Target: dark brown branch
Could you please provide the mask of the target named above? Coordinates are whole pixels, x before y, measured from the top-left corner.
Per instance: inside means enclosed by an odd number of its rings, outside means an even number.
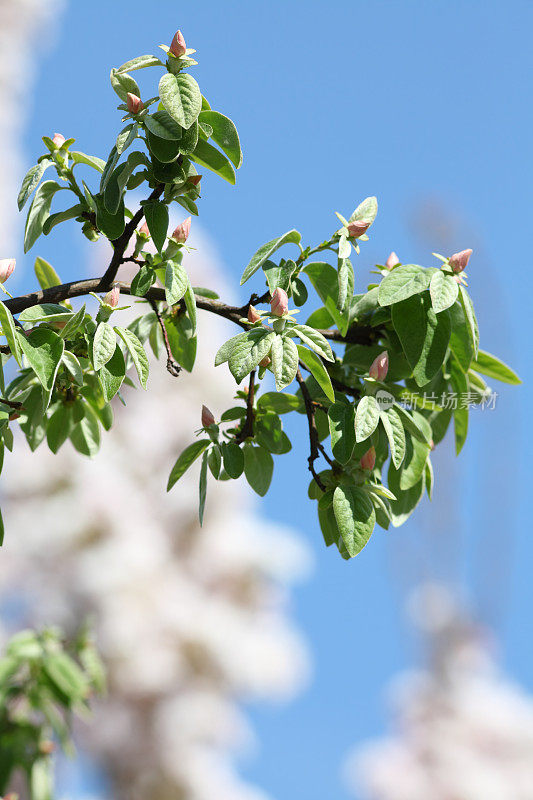
[[[315,410],[311,396],[303,378],[300,369],[297,370],[296,379],[302,392],[308,423],[309,432],[310,452],[308,459],[308,467],[315,481],[320,489],[325,492],[326,488],[315,470],[314,464],[319,455],[320,443],[315,418]]]
[[[178,377],[182,369],[173,357],[167,332],[164,322],[158,308],[156,301],[150,299],[150,303],[155,314],[161,330],[165,346],[167,357],[167,362],[166,367],[168,372],[174,377]]]
[[[8,400],[7,398],[0,397],[0,403],[16,410],[19,410],[23,408],[23,404],[20,402]]]
[[[136,228],[144,216],[144,208],[142,205],[127,224],[121,236],[111,242],[113,249],[113,255],[108,267],[101,280],[103,286],[107,286],[113,282],[122,263],[125,251]],[[148,199],[149,201],[158,199],[164,191],[164,184],[160,184],[153,190]],[[106,291],[106,289],[101,289],[101,291]]]
[[[254,436],[254,427],[255,415],[254,406],[255,384],[255,369],[250,374],[247,398],[246,415],[242,426],[237,434],[236,439],[236,443],[242,443],[248,438]]]

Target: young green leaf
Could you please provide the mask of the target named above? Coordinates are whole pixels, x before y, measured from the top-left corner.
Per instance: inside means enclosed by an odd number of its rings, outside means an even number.
[[[189,283],[189,279],[185,268],[177,262],[173,261],[168,261],[166,265],[165,276],[165,295],[167,304],[172,306],[178,303],[184,296],[187,290]]]
[[[16,333],[16,329],[13,317],[8,308],[0,300],[0,325],[5,338],[12,354],[20,367],[22,367],[22,353]]]
[[[159,85],[159,92],[162,104],[171,117],[183,128],[187,129],[195,122],[201,110],[202,102],[200,90],[195,79],[189,73],[181,73],[177,75],[167,73],[162,76]]]
[[[130,330],[115,326],[114,330],[121,338],[124,342],[130,354],[137,372],[142,387],[146,390],[149,370],[149,363],[143,345],[135,334]]]
[[[237,170],[242,164],[242,154],[240,142],[237,130],[231,119],[218,112],[209,110],[201,111],[199,118],[201,122],[209,124],[212,129],[211,137],[215,142],[219,146],[232,162]]]
[[[286,244],[290,243],[299,244],[301,240],[301,236],[299,232],[295,230],[290,230],[281,236],[271,240],[260,247],[253,256],[243,273],[240,282],[241,286],[269,259],[272,254]]]
[[[355,421],[355,425],[356,441],[359,443],[364,441],[370,437],[377,427],[380,417],[380,409],[375,397],[371,395],[365,395],[360,400],[357,406]]]
[[[199,481],[199,518],[200,526],[202,526],[203,522],[207,489],[207,479],[208,453],[204,451],[202,458],[202,460]]]
[[[45,390],[45,409],[48,405],[57,373],[64,351],[64,341],[49,328],[42,327],[35,329],[27,336],[17,331],[17,337],[22,350],[28,362]]]
[[[106,322],[100,322],[96,330],[94,337],[92,351],[93,368],[97,371],[107,363],[115,353],[116,343],[116,335],[112,326]]]
[[[447,310],[437,315],[432,309],[429,294],[415,295],[393,306],[392,311],[392,319],[395,330],[399,337],[406,356],[413,370],[413,375],[418,386],[424,386],[436,375],[443,365],[450,337],[451,329],[450,315]]]
[[[366,493],[356,487],[348,486],[337,486],[334,492],[333,501],[333,509],[340,534],[350,557],[356,556],[366,545],[371,535],[375,525],[375,512],[372,502]]]
[[[182,138],[183,128],[164,110],[160,110],[151,115],[146,115],[143,120],[144,125],[151,133],[160,138],[172,141],[177,141]]]
[[[232,165],[226,156],[216,148],[211,145],[203,139],[198,139],[194,152],[190,156],[193,160],[201,166],[208,168],[233,185],[236,181],[235,173]]]
[[[107,404],[118,392],[124,380],[126,372],[125,360],[120,347],[117,342],[113,355],[99,371],[98,376],[102,390],[103,398]]]
[[[249,330],[235,341],[228,359],[228,365],[231,372],[238,384],[239,382],[255,368],[264,357],[268,355],[273,343],[278,335],[263,328]]]
[[[24,241],[24,253],[28,252],[35,243],[43,231],[43,227],[46,220],[49,217],[52,200],[55,194],[63,188],[59,184],[54,181],[46,181],[39,186],[36,192],[29,210],[25,228]]]
[[[299,345],[297,347],[299,358],[311,373],[328,399],[333,403],[335,400],[335,395],[329,375],[320,357],[312,351],[303,346]]]
[[[244,445],[244,474],[249,484],[254,491],[261,496],[266,495],[272,479],[274,464],[273,459],[271,454],[261,446],[256,446],[248,443]]]
[[[437,313],[447,309],[454,304],[458,296],[459,286],[453,276],[447,274],[441,270],[437,270],[433,275],[430,282],[430,293],[433,309]]]
[[[350,460],[355,445],[354,408],[352,404],[341,402],[336,402],[331,405],[328,410],[328,415],[332,452],[335,459],[342,464],[347,464]]]
[[[388,439],[393,463],[398,470],[404,459],[406,447],[406,439],[404,429],[401,418],[395,408],[393,407],[381,411],[380,417]]]
[[[327,361],[334,362],[335,358],[330,346],[328,342],[320,332],[306,325],[294,324],[289,329],[290,333],[295,332],[302,342]]]
[[[175,484],[211,443],[211,439],[202,439],[196,441],[190,445],[180,454],[171,471],[167,486],[167,492],[171,490]]]
[[[403,265],[395,269],[382,280],[379,289],[378,298],[381,306],[386,306],[394,304],[425,291],[430,284],[433,271],[417,265]]]
[[[237,479],[242,473],[244,469],[244,457],[243,450],[234,442],[230,442],[223,445],[222,452],[224,468],[228,475],[233,479]]]
[[[276,390],[280,391],[290,385],[295,378],[298,368],[299,355],[297,347],[293,341],[287,336],[283,336],[279,334],[275,334],[272,340],[270,354],[272,362],[272,369],[275,378]]]
[[[516,385],[521,383],[521,380],[515,372],[503,362],[486,351],[479,350],[477,358],[472,364],[472,368],[479,373],[506,383]]]

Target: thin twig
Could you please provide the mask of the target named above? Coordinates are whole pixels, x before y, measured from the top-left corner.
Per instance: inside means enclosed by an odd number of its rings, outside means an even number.
[[[7,398],[0,397],[0,404],[6,405],[14,409],[19,410],[23,408],[23,404],[20,402],[8,400]]]
[[[315,410],[311,396],[303,378],[299,368],[296,374],[296,379],[302,392],[308,423],[309,432],[310,452],[308,459],[308,467],[315,481],[320,489],[325,492],[326,488],[315,470],[314,464],[319,455],[319,451],[320,443],[315,418]]]
[[[180,365],[177,363],[173,357],[167,332],[164,322],[158,308],[157,304],[154,300],[150,300],[150,304],[155,314],[162,333],[167,355],[167,360],[166,369],[173,377],[178,377],[182,369]]]

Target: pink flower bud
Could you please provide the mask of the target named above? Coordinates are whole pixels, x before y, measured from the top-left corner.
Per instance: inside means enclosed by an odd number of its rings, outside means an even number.
[[[15,268],[16,264],[16,259],[0,259],[0,283],[4,283],[10,276],[13,272]]]
[[[259,363],[259,366],[264,368],[268,367],[271,362],[271,360],[269,356],[265,356]]]
[[[112,308],[116,308],[119,302],[120,292],[120,288],[118,285],[114,285],[110,291],[105,295],[104,299],[104,303],[112,307]]]
[[[347,226],[348,232],[350,237],[354,238],[358,238],[366,232],[369,227],[371,223],[361,220],[357,221],[349,222]]]
[[[179,243],[185,243],[187,240],[190,233],[191,227],[191,218],[190,216],[177,226],[173,232],[170,238]]]
[[[189,176],[188,181],[191,185],[198,186],[202,178],[202,175],[192,175],[194,176]]]
[[[211,411],[204,405],[202,405],[201,420],[202,425],[205,429],[211,425],[215,424],[215,419]]]
[[[52,141],[54,144],[58,149],[64,144],[66,140],[64,136],[63,135],[59,133],[55,133],[52,139]]]
[[[261,316],[253,305],[250,305],[248,311],[247,318],[249,322],[253,323],[261,321]]]
[[[453,271],[453,272],[458,273],[462,272],[466,267],[472,254],[473,250],[471,249],[466,249],[452,255],[449,259],[449,264]]]
[[[379,381],[383,381],[387,374],[389,366],[388,352],[386,351],[377,356],[372,363],[369,369],[369,376]]]
[[[274,292],[271,299],[270,303],[271,307],[271,311],[273,315],[281,317],[288,312],[288,297],[286,292],[278,286]]]
[[[146,222],[144,222],[139,231],[139,233],[147,237],[148,238],[150,238],[150,232],[148,226]]]
[[[376,451],[373,445],[363,456],[360,460],[360,464],[363,469],[370,471],[374,469],[376,458]]]
[[[127,105],[128,111],[132,114],[136,115],[144,109],[144,105],[140,97],[128,91],[127,96]]]
[[[385,267],[390,270],[398,264],[400,263],[397,255],[393,250],[388,257],[385,263]]]
[[[183,35],[179,29],[174,36],[168,51],[178,58],[186,54],[186,44]]]

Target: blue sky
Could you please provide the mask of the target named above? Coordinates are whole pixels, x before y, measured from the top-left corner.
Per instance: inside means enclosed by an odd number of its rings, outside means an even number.
[[[527,346],[531,284],[529,229],[531,208],[530,96],[532,7],[529,2],[483,0],[338,2],[217,2],[189,3],[91,0],[89,12],[85,3],[71,2],[66,10],[55,50],[43,60],[25,143],[29,163],[40,150],[40,135],[57,131],[77,137],[77,148],[105,157],[120,123],[108,78],[109,68],[169,40],[178,26],[199,56],[198,78],[213,106],[231,116],[239,127],[246,158],[235,188],[214,177],[204,179],[201,218],[231,276],[236,277],[261,243],[294,226],[302,232],[304,241],[321,242],[335,226],[334,210],[349,214],[362,198],[376,193],[381,211],[356,266],[357,290],[365,287],[367,269],[395,249],[403,262],[430,263],[432,249],[474,247],[469,280],[482,331],[482,346],[509,361],[525,380],[524,388],[501,391],[496,411],[473,414],[471,438],[457,462],[441,456],[445,476],[437,487],[435,508],[388,535],[378,530],[361,557],[348,564],[322,546],[314,508],[306,497],[306,433],[299,419],[293,427],[295,447],[291,455],[278,460],[272,492],[262,506],[266,515],[298,527],[316,553],[317,570],[311,580],[294,593],[293,610],[313,649],[316,669],[312,685],[290,707],[250,709],[261,744],[259,754],[243,766],[243,772],[279,800],[348,799],[338,768],[351,744],[381,731],[385,720],[382,689],[389,677],[416,657],[416,648],[403,620],[402,603],[407,585],[423,576],[422,557],[429,552],[430,571],[462,578],[487,621],[497,626],[506,668],[533,691],[531,651],[533,584],[530,579],[533,548],[529,534],[527,486],[533,475],[527,453],[532,439],[520,429],[526,423],[531,351]],[[44,242],[38,252],[53,261],[65,279],[77,277],[72,266],[85,251],[74,226],[66,227],[57,240]]]

